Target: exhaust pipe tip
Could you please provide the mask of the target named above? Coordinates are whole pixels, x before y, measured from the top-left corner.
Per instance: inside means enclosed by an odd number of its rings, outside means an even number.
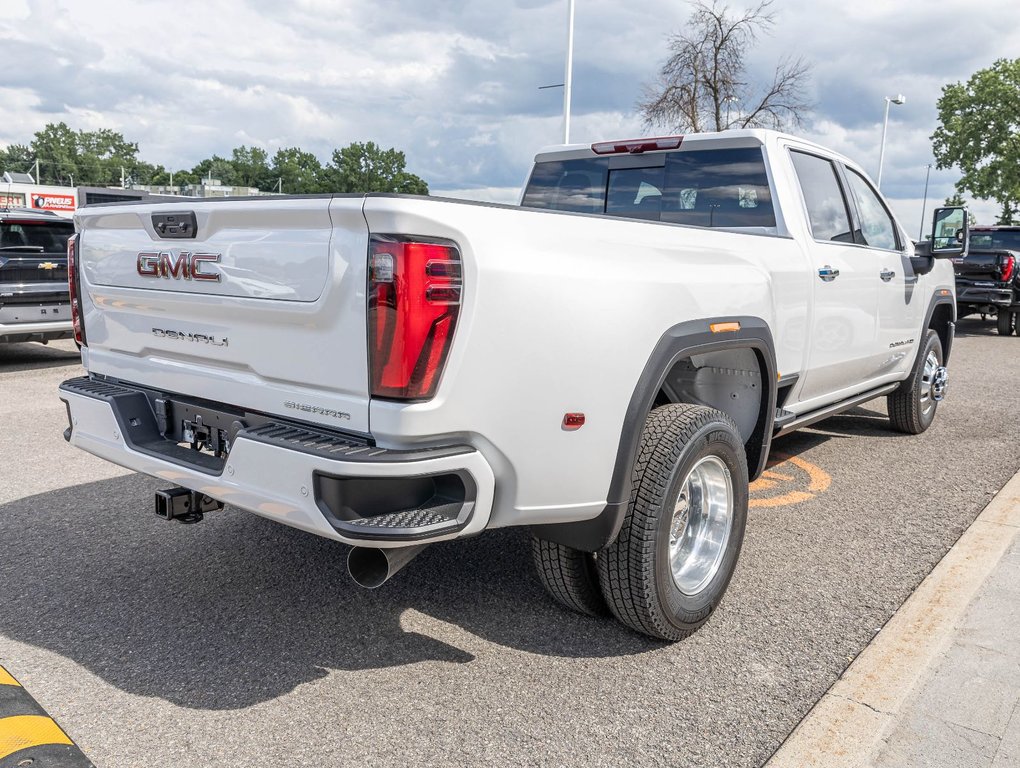
[[[379,588],[398,572],[427,546],[423,544],[413,546],[388,549],[369,547],[355,547],[349,552],[347,564],[350,576],[359,586],[369,589]]]

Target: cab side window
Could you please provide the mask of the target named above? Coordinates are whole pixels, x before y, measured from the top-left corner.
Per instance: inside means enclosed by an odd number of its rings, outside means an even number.
[[[852,193],[856,202],[861,222],[861,229],[858,233],[858,242],[876,248],[898,251],[900,247],[894,222],[878,195],[864,178],[854,170],[847,168],[847,176]]]
[[[813,237],[817,240],[853,243],[854,238],[847,206],[835,169],[831,161],[799,151],[792,151],[791,155],[807,210],[809,222]]]

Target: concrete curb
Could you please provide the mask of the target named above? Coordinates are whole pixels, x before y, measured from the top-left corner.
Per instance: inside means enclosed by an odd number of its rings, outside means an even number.
[[[935,666],[949,648],[958,625],[974,596],[1020,532],[1020,471],[1012,477],[920,585],[766,763],[767,768],[857,768],[869,765],[882,741],[894,727],[904,703],[908,701],[925,672]]]

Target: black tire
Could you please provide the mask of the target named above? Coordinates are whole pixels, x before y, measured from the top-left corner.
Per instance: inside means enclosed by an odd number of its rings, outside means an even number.
[[[1009,336],[1013,333],[1014,321],[1014,316],[1012,312],[1006,309],[999,309],[997,315],[997,331],[999,335],[1005,336]]]
[[[604,616],[609,612],[599,587],[594,555],[553,542],[544,540],[532,535],[531,546],[533,561],[540,580],[548,594],[560,605],[572,611],[591,616]]]
[[[899,388],[887,397],[887,408],[891,424],[895,430],[909,434],[919,434],[927,430],[935,418],[938,403],[933,397],[931,389],[931,376],[925,372],[926,362],[932,354],[937,366],[943,366],[943,354],[941,342],[936,331],[929,329],[926,333],[924,340],[910,375]]]
[[[614,542],[598,554],[597,563],[602,592],[612,613],[624,624],[640,633],[673,642],[689,636],[707,620],[723,596],[736,566],[746,523],[748,491],[748,474],[744,447],[733,420],[720,411],[697,405],[675,404],[653,409],[646,422],[633,472],[633,491],[621,531]],[[690,493],[686,488],[689,474],[706,460],[726,469],[723,475],[729,478],[732,505],[728,536],[707,582],[689,595],[682,592],[675,581],[670,561],[670,536],[681,492]]]

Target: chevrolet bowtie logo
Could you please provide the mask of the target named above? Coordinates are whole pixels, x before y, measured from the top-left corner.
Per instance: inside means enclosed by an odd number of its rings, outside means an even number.
[[[38,269],[51,270],[57,269],[59,265],[55,263],[51,262],[43,262],[38,265]]]

